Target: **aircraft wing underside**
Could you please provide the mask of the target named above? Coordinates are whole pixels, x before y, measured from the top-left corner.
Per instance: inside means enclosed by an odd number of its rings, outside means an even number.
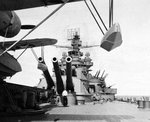
[[[42,38],[39,39],[40,38],[35,39],[31,39],[23,40],[19,42],[9,50],[14,50],[23,49],[36,47],[43,46],[52,45],[57,43],[57,40],[56,39]],[[5,47],[3,48],[8,48],[9,47],[17,41],[7,41],[5,42],[0,42],[0,46]]]
[[[31,8],[43,6],[45,6],[59,4],[64,3],[62,2],[66,0],[0,0],[0,10],[6,10],[4,11],[11,10],[17,10]],[[80,1],[82,0],[70,0],[67,2],[75,2]]]

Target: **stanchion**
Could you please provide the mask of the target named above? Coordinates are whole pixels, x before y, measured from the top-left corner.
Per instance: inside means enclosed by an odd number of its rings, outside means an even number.
[[[78,94],[77,99],[77,103],[78,105],[85,104],[85,98],[83,96],[79,96]]]
[[[139,100],[137,101],[138,107],[139,108],[144,108],[144,101],[143,100]]]
[[[67,97],[68,99],[68,106],[71,105],[77,105],[77,101],[76,103],[77,100],[76,99],[76,93],[74,92],[69,92]]]
[[[150,101],[144,101],[144,109],[150,109]]]

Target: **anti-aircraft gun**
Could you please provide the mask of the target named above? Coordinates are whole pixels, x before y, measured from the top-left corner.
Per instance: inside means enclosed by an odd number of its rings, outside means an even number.
[[[101,99],[105,99],[106,100],[111,99],[109,100],[114,100],[114,96],[117,92],[117,89],[111,88],[114,84],[110,86],[107,86],[105,80],[108,75],[108,73],[105,74],[105,69],[103,72],[101,76],[99,78],[100,72],[100,70],[96,72],[96,73],[90,81],[89,90],[90,93],[95,94],[95,93],[100,95],[101,97]]]
[[[103,72],[101,76],[102,77],[99,77],[100,71],[101,70],[97,71],[94,77],[94,78],[98,79],[99,82],[98,87],[99,85],[103,93],[104,92],[105,92],[106,85],[105,78],[109,75],[107,74],[104,76],[105,69]]]

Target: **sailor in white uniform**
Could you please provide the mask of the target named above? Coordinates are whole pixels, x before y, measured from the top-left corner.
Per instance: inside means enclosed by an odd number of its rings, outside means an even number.
[[[67,106],[68,102],[67,95],[68,97],[68,93],[65,89],[62,93],[63,103],[64,106]]]

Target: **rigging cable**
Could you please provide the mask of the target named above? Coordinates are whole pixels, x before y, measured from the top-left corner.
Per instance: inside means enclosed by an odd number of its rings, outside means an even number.
[[[4,47],[5,41],[8,31],[8,27],[7,26],[6,31],[4,37],[3,44],[2,42],[2,47]]]
[[[95,17],[92,11],[87,3],[87,2],[88,1],[84,0],[86,5],[88,8],[94,19],[102,33],[104,36],[104,33],[98,22]]]
[[[23,53],[27,50],[28,46],[22,51],[22,52],[16,59],[18,60]]]
[[[38,24],[36,25],[38,26],[36,26],[24,36],[19,40],[17,41],[4,51],[2,51],[4,52],[0,54],[0,56],[1,56],[9,50],[19,42],[21,41],[26,37],[37,28],[42,24],[54,14],[68,2],[70,0],[67,0],[57,8],[45,18]]]
[[[105,24],[97,10],[93,2],[91,1],[93,0],[90,0],[91,3],[97,14],[102,23],[106,30],[107,31],[108,30]]]

